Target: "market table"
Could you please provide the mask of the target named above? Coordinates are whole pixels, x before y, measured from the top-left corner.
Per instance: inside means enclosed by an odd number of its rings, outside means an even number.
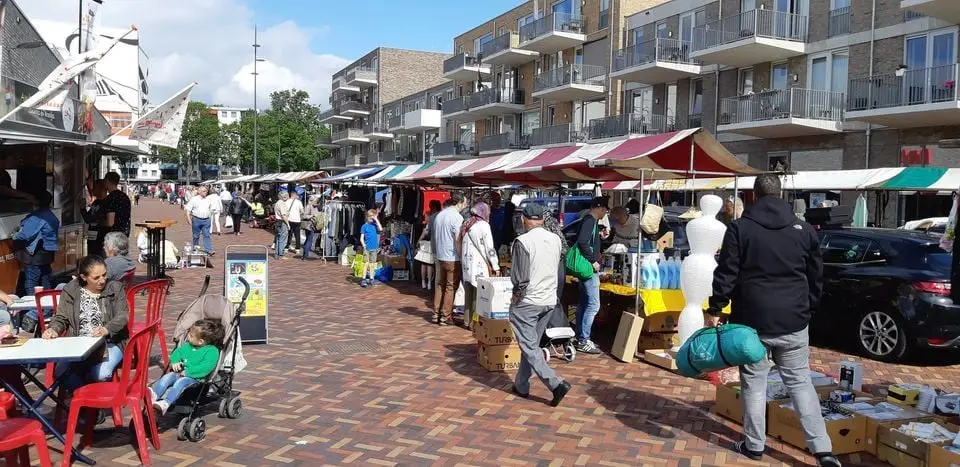
[[[70,371],[65,372],[49,387],[45,387],[42,382],[26,369],[26,365],[45,365],[49,363],[71,364],[85,361],[103,342],[103,337],[62,337],[50,340],[36,338],[27,340],[23,345],[0,348],[0,366],[18,366],[25,377],[43,391],[32,403],[28,395],[22,394],[6,380],[2,380],[3,387],[17,398],[22,406],[62,443],[65,443],[65,437],[38,409],[46,398],[52,396],[66,378],[70,376]],[[78,450],[70,446],[76,459],[89,465],[95,465],[95,461],[84,455]]]
[[[147,268],[147,274],[150,279],[155,279],[165,277],[165,269],[166,267],[164,246],[166,229],[178,223],[172,220],[163,220],[161,221],[147,221],[135,224],[136,227],[140,227],[145,229],[147,233],[150,254],[148,255]]]

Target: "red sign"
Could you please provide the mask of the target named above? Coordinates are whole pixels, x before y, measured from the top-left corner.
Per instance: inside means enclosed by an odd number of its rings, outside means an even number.
[[[932,151],[928,148],[921,148],[919,149],[903,149],[901,155],[901,161],[900,165],[903,167],[916,166],[929,166],[932,162]]]

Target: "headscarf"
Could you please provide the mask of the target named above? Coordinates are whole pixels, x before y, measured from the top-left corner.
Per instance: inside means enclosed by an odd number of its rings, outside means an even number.
[[[469,231],[476,223],[481,221],[485,222],[489,222],[490,213],[490,209],[489,205],[481,201],[474,204],[472,208],[470,209],[471,217],[463,222],[457,240],[458,247],[462,253],[462,245],[463,239]]]

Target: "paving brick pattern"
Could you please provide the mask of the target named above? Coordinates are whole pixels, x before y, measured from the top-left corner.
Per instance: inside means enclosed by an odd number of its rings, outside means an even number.
[[[472,339],[465,330],[429,324],[428,300],[413,287],[382,286],[366,291],[347,279],[347,268],[319,262],[270,261],[270,344],[244,347],[249,367],[236,378],[236,388],[243,392],[245,415],[239,420],[218,419],[212,406],[206,440],[200,443],[176,441],[176,415],[161,421],[162,451],[150,453],[153,465],[175,466],[302,465],[406,465],[665,466],[812,465],[812,459],[793,447],[770,441],[765,463],[749,462],[726,448],[739,434],[735,425],[709,413],[714,388],[709,383],[683,378],[642,363],[623,364],[607,356],[584,356],[569,364],[559,364],[558,372],[574,385],[560,409],[545,405],[549,392],[535,381],[530,401],[509,395],[510,379],[506,374],[486,372],[476,364]],[[960,366],[913,367],[865,362],[869,384],[920,380],[943,387],[960,379]],[[176,314],[198,294],[204,274],[213,275],[212,290],[222,289],[222,257],[218,255],[213,268],[170,272],[176,281],[165,314],[165,325],[172,329]],[[93,446],[85,450],[103,466],[139,464],[127,429],[115,429],[102,424]],[[182,213],[158,201],[144,199],[134,213],[136,219],[182,218]],[[269,244],[265,232],[244,228],[245,235],[213,237],[220,255],[227,244]],[[813,365],[830,369],[849,356],[816,348]],[[868,455],[845,456],[846,465],[882,465]],[[181,245],[189,234],[181,222],[167,236]]]

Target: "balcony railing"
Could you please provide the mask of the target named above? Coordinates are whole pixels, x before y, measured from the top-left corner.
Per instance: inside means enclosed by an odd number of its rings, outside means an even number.
[[[345,156],[344,161],[344,165],[349,166],[357,166],[366,164],[366,155],[355,154],[353,155],[349,155]]]
[[[856,111],[957,101],[957,84],[960,79],[960,66],[952,64],[948,65],[904,71],[902,77],[895,74],[884,74],[871,77],[850,80],[847,95],[847,111]]]
[[[653,134],[658,134],[675,130],[673,117],[643,113],[633,113],[621,115],[594,119],[589,122],[588,129],[588,139],[601,139],[619,137],[634,134],[646,135]]]
[[[694,28],[693,52],[699,51],[750,38],[759,37],[795,41],[806,42],[808,38],[808,25],[807,16],[785,12],[761,9],[749,11],[728,17]]]
[[[700,65],[701,61],[690,59],[691,45],[689,41],[683,41],[675,39],[655,38],[620,50],[614,58],[614,72],[658,61],[682,64]]]
[[[323,112],[318,115],[318,121],[322,121],[327,119],[335,115],[336,115],[336,109],[332,108],[331,108],[326,111]]]
[[[835,37],[841,35],[849,34],[851,31],[851,16],[852,18],[851,7],[846,7],[838,8],[830,11],[828,21],[828,37]]]
[[[602,30],[608,28],[610,23],[610,13],[609,9],[601,10],[599,17],[598,30]]]
[[[443,72],[446,74],[461,68],[478,66],[479,64],[476,58],[471,54],[465,53],[461,53],[443,61]]]
[[[700,128],[703,126],[703,116],[701,112],[696,114],[692,114],[688,116],[687,123],[687,129]]]
[[[366,112],[370,112],[370,106],[367,104],[360,101],[347,101],[342,103],[339,107],[341,114],[348,111]]]
[[[364,125],[363,132],[364,135],[390,133],[390,129],[381,124],[371,123],[367,123],[369,124]]]
[[[561,32],[586,34],[586,21],[584,17],[578,14],[562,13],[553,13],[520,27],[519,35],[521,44],[532,40],[553,32]]]
[[[377,73],[376,69],[371,68],[361,67],[349,72],[346,76],[346,82],[352,82],[358,79],[374,81],[378,80],[377,79]]]
[[[350,128],[342,130],[332,133],[332,141],[338,141],[343,140],[349,138],[363,138],[363,129]]]
[[[522,89],[502,89],[495,87],[491,87],[470,95],[469,108],[474,108],[486,105],[498,103],[507,104],[524,104],[524,95]],[[446,108],[446,104],[443,106]]]
[[[434,145],[433,152],[435,157],[445,157],[465,155],[475,155],[475,144],[473,138],[468,138],[464,141],[452,141],[437,143]]]
[[[566,85],[576,84],[604,86],[606,79],[606,68],[602,66],[581,64],[575,64],[554,69],[535,75],[534,80],[534,92],[537,92]]]
[[[332,144],[332,135],[328,133],[325,133],[320,135],[317,140],[317,144]]]
[[[840,92],[795,88],[774,90],[730,98],[722,98],[719,125],[741,124],[787,118],[795,118],[833,121],[838,122],[842,121],[844,112],[844,94]]]
[[[520,42],[519,35],[512,32],[507,32],[482,45],[481,52],[483,57],[488,57],[499,52],[512,48],[517,48]]]
[[[926,18],[926,15],[924,14],[908,10],[907,10],[905,11],[904,12],[904,22],[907,22],[918,19]]]
[[[584,133],[573,129],[573,125],[568,123],[544,127],[534,128],[531,133],[528,140],[530,146],[536,146],[560,144],[582,142],[586,139]]]
[[[393,129],[402,127],[404,123],[404,118],[402,114],[391,117],[388,121],[388,128]]]
[[[469,104],[471,97],[470,95],[466,95],[444,102],[442,111],[442,115],[447,115],[467,110],[469,108]]]
[[[520,149],[529,148],[526,137],[518,136],[511,132],[492,135],[481,138],[479,148],[479,152],[515,149]]]

